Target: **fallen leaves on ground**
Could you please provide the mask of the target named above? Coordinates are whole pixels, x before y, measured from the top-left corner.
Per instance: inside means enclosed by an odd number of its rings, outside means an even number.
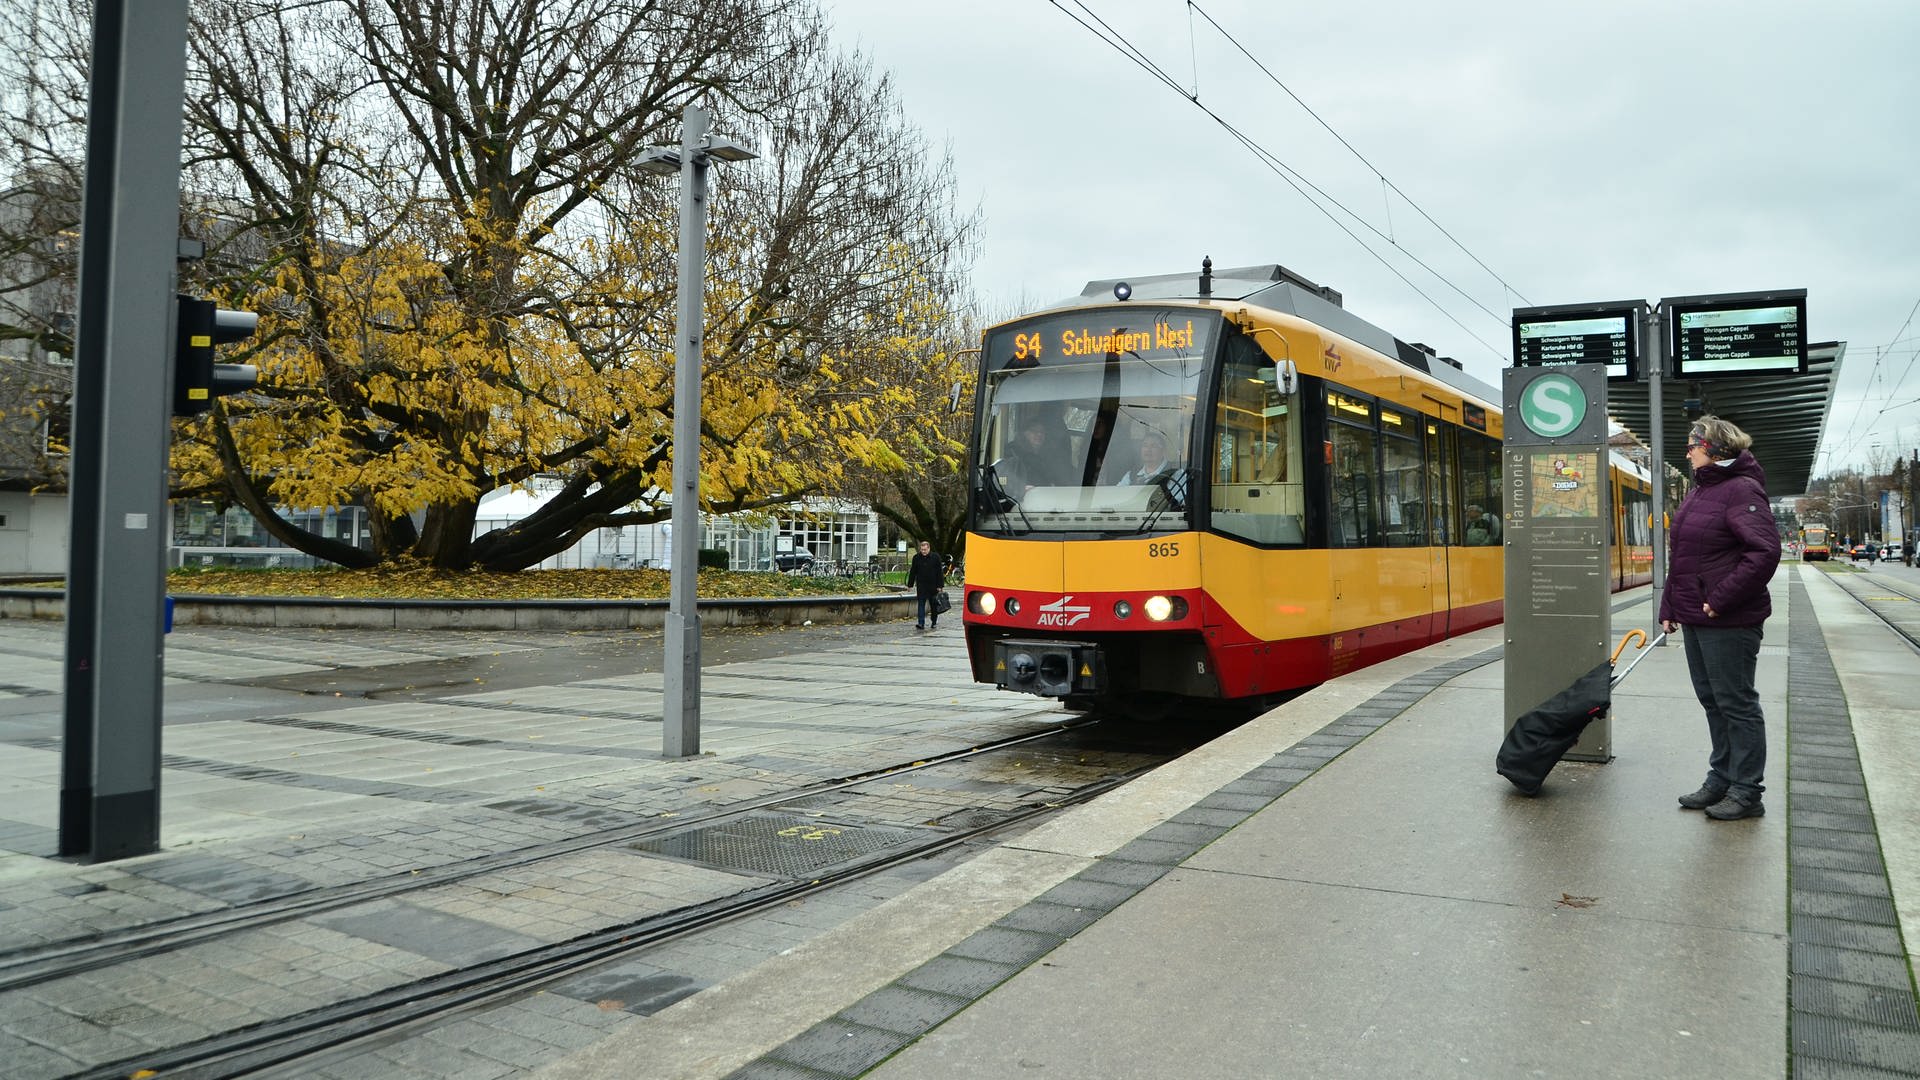
[[[616,600],[668,599],[671,574],[661,569],[532,570],[513,573],[464,572],[425,568],[349,570],[245,570],[216,568],[175,570],[166,576],[169,593],[250,596],[303,596],[337,598],[493,600],[565,599]],[[865,578],[815,577],[763,572],[701,570],[696,583],[700,598],[751,598],[882,594],[893,590]]]

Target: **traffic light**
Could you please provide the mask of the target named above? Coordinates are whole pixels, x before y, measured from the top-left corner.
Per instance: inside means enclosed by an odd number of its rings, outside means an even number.
[[[209,410],[215,397],[248,389],[256,384],[258,372],[254,365],[215,364],[214,346],[244,340],[255,332],[259,318],[255,313],[219,308],[215,302],[177,294],[177,323],[173,386],[173,416],[193,416]]]

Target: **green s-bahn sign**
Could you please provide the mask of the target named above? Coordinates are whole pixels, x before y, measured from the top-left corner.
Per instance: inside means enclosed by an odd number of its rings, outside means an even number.
[[[1543,438],[1563,438],[1578,430],[1586,417],[1588,394],[1573,377],[1558,373],[1547,373],[1534,378],[1520,391],[1518,405],[1519,416],[1529,431]]]

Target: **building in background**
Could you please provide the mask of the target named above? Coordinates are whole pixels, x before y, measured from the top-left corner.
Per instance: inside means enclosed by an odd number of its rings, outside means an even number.
[[[819,573],[866,565],[878,548],[879,516],[862,504],[810,499],[778,513],[767,511],[726,516],[703,515],[700,547],[727,549],[733,570],[774,570],[776,553],[805,547]],[[281,543],[239,506],[222,510],[209,501],[181,500],[171,504],[169,567],[220,566],[311,569],[329,564]],[[595,529],[569,548],[547,558],[529,569],[666,569],[670,558],[671,524],[663,521],[653,524]],[[525,489],[496,491],[481,499],[474,536],[511,526],[535,513],[564,486],[558,478],[536,478]],[[371,547],[365,508],[351,506],[309,511],[280,511],[291,521],[309,531],[361,547]],[[49,572],[65,573],[63,550],[60,563]]]

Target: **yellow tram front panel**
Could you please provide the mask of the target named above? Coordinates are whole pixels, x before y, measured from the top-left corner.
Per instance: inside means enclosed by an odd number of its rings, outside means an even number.
[[[996,538],[970,533],[967,537],[965,565],[965,586],[969,591],[977,587],[990,590],[1023,589],[1058,592],[1065,589],[1065,545],[1052,541],[1031,542]]]
[[[1125,540],[1067,541],[1058,545],[1065,551],[1064,588],[1077,592],[1126,593],[1143,591],[1198,591],[1202,586],[1201,534],[1183,531]]]
[[[1202,578],[1199,533],[1174,533],[1122,540],[1023,541],[969,534],[966,566],[966,621],[1019,630],[1080,632],[1198,627]],[[1153,596],[1180,597],[1183,616],[1157,619],[1146,617],[1143,604]],[[975,593],[992,596],[991,611],[985,610]],[[1058,618],[1063,611],[1078,617]]]

